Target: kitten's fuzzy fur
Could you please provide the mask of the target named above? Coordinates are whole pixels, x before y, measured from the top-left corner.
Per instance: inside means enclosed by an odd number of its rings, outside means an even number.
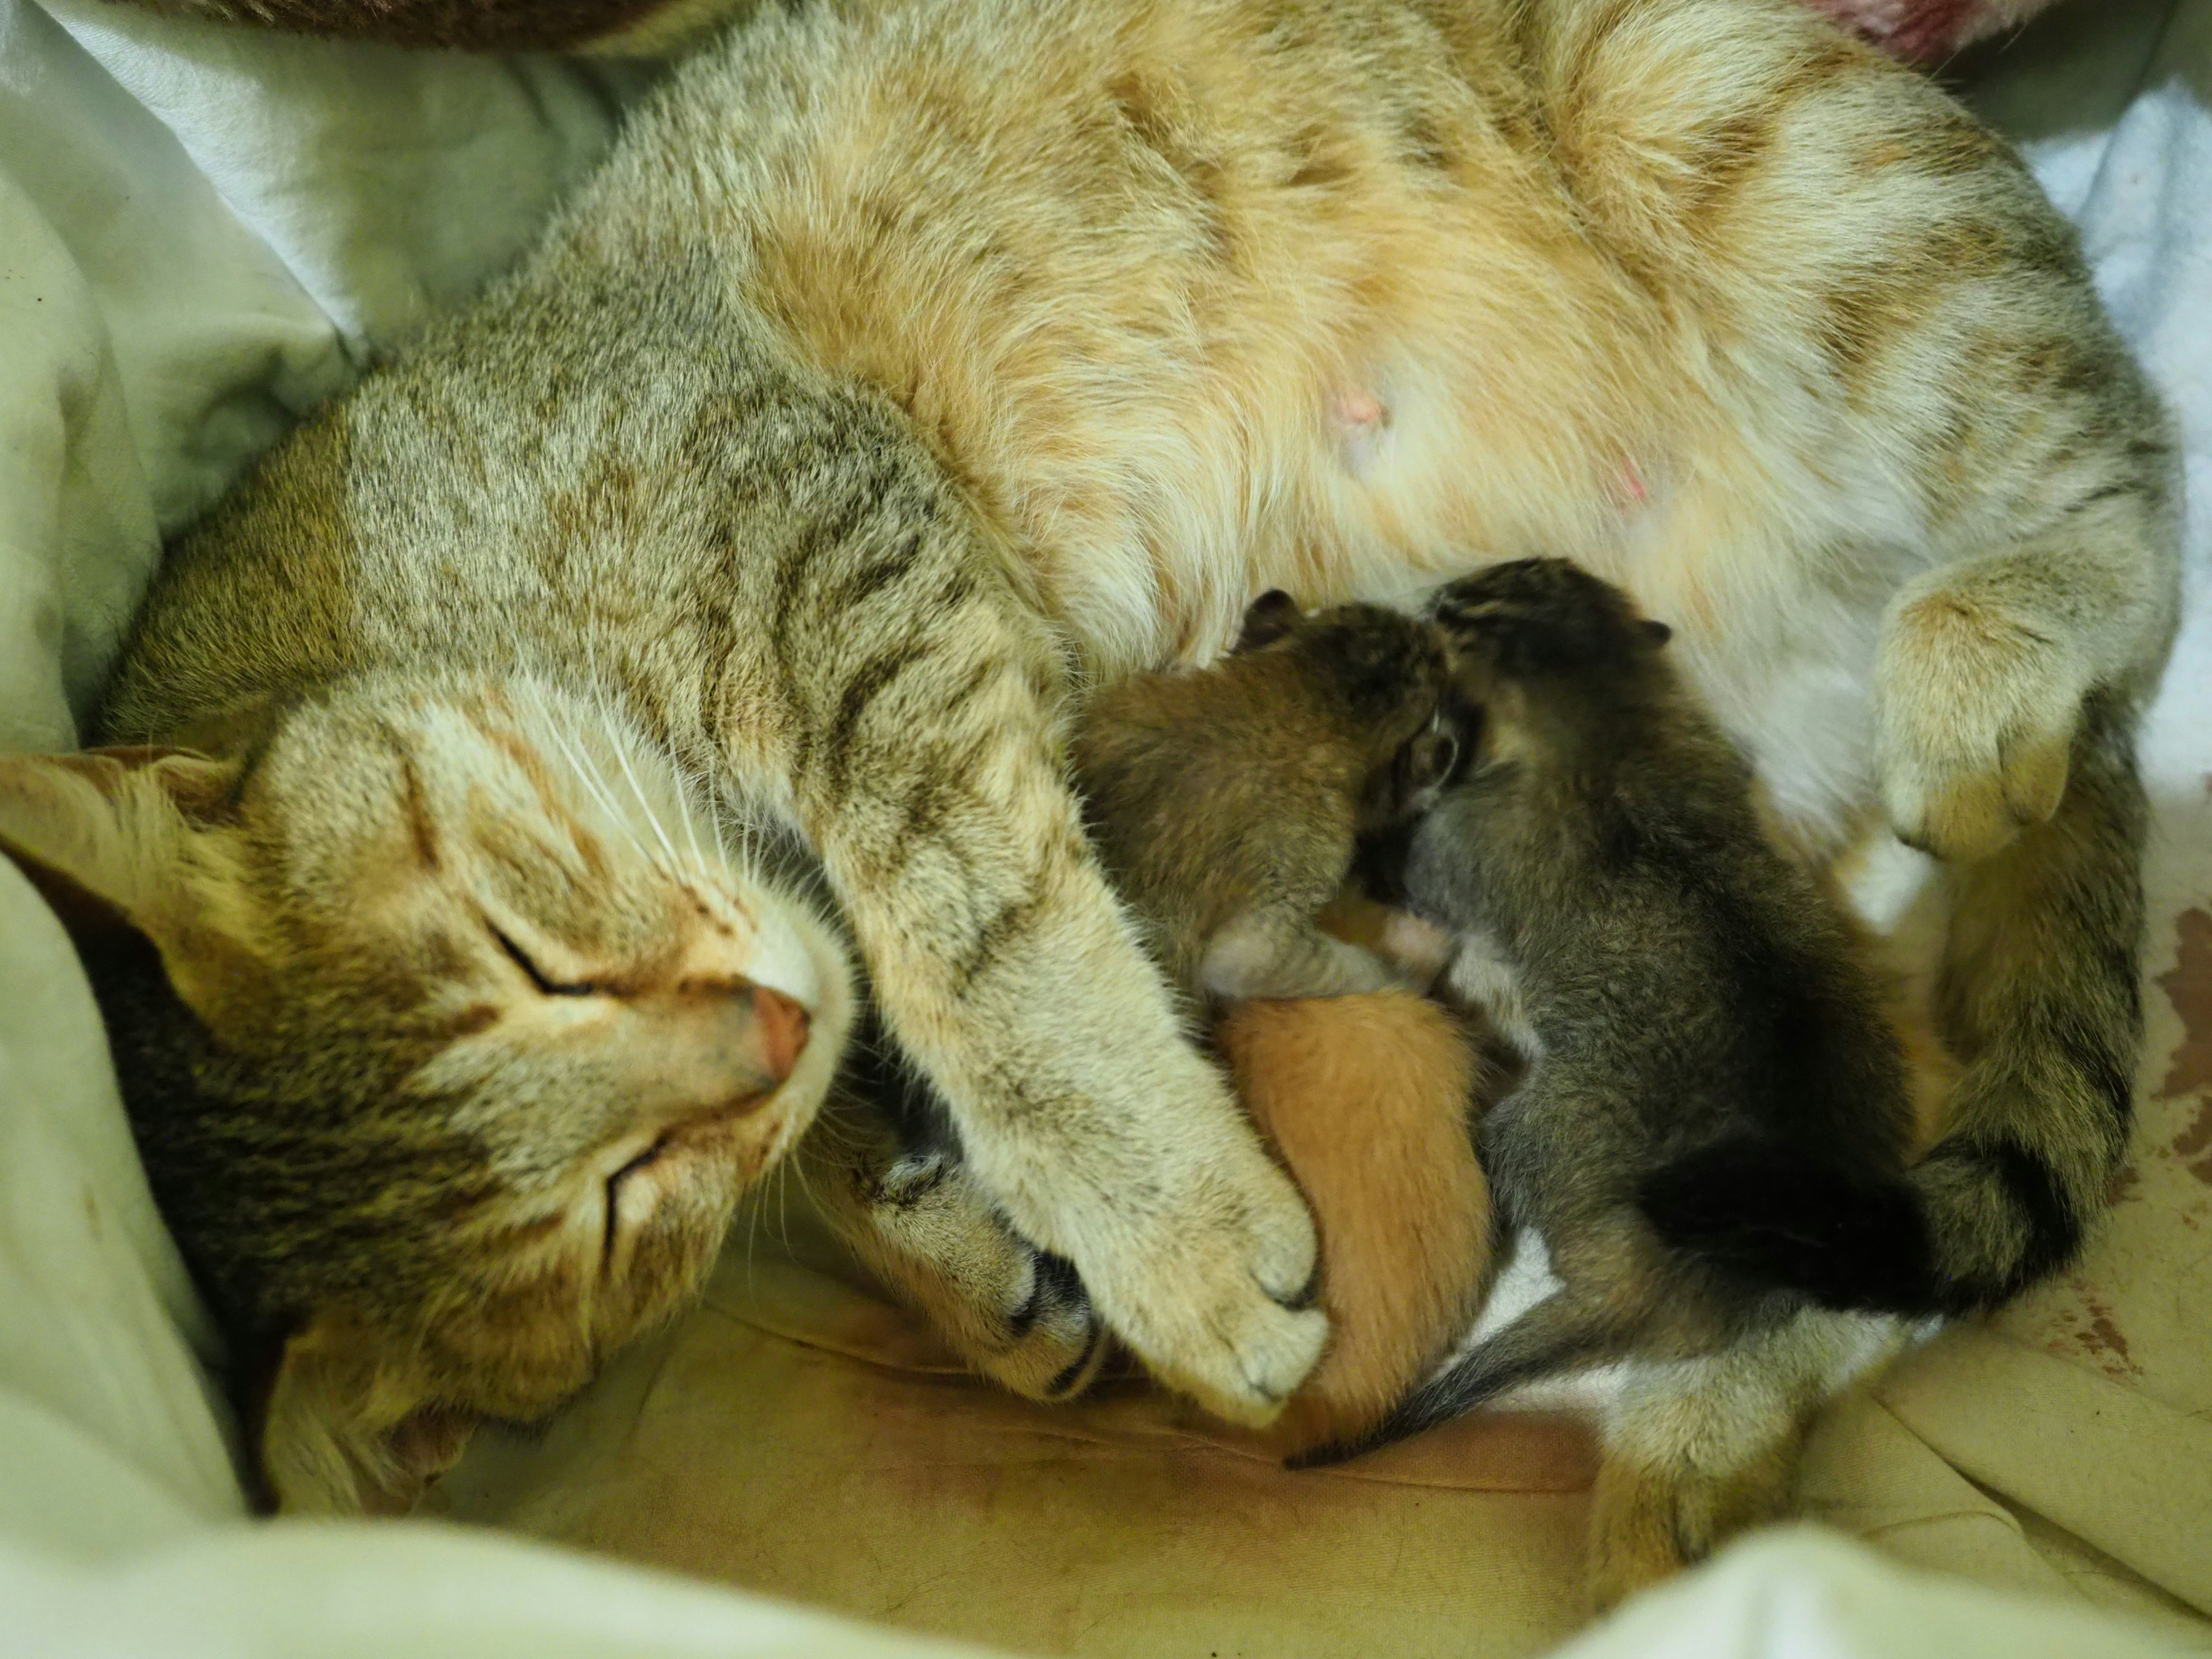
[[[1320,1297],[1332,1329],[1321,1361],[1267,1432],[1268,1444],[1285,1455],[1366,1435],[1432,1372],[1470,1327],[1489,1274],[1491,1228],[1489,1189],[1474,1152],[1473,1115],[1496,1091],[1468,1035],[1442,1006],[1403,989],[1327,999],[1244,1002],[1224,1012],[1212,1034],[1242,1100],[1314,1209],[1321,1251]]]
[[[1483,1121],[1484,1162],[1508,1221],[1540,1233],[1562,1287],[1482,1342],[1406,1401],[1376,1437],[1415,1433],[1531,1379],[1632,1356],[1668,1361],[1707,1357],[1785,1323],[1805,1306],[1923,1312],[1958,1290],[1936,1282],[1928,1227],[1904,1174],[1915,1124],[1902,1048],[1860,933],[1832,893],[1771,842],[1759,818],[1749,768],[1674,673],[1664,626],[1641,619],[1620,591],[1563,560],[1508,562],[1448,586],[1435,599],[1482,726],[1474,763],[1410,835],[1401,879],[1407,903],[1460,936],[1463,959],[1502,972],[1512,988],[1508,1034],[1528,1056],[1528,1073]]]
[[[380,720],[394,697],[459,709],[526,675],[595,750],[680,772],[817,854],[896,1033],[951,1103],[975,1179],[1024,1234],[1073,1261],[1099,1310],[1163,1372],[1229,1412],[1264,1418],[1313,1364],[1324,1321],[1293,1308],[1314,1264],[1310,1224],[1177,1020],[1084,845],[1058,732],[1077,691],[1224,645],[1249,595],[1280,585],[1310,605],[1384,595],[1520,553],[1568,554],[1675,623],[1681,662],[1806,845],[1832,851],[1887,822],[1942,858],[1954,916],[1938,994],[1948,1036],[1966,1060],[1948,1128],[1917,1176],[1950,1271],[1994,1299],[2063,1260],[2100,1209],[2130,1110],[2142,815],[2129,734],[2171,638],[2177,602],[2176,462],[2166,419],[2100,311],[2072,237],[2009,149],[1937,90],[1784,0],[850,0],[756,15],[670,77],[519,271],[305,425],[173,554],[117,674],[102,730],[125,743],[201,730],[222,762],[292,752],[292,708],[347,709],[359,736],[315,746],[317,774],[270,772],[248,831],[344,893],[361,879],[362,826],[405,792]],[[1599,1514],[1601,1576],[1615,1587],[1707,1547],[1729,1473],[1768,1458],[1843,1346],[1823,1334],[1620,1416],[1611,1444],[1641,1475]],[[196,895],[163,957],[189,1003],[227,939],[282,937],[303,890],[263,882],[175,884],[137,871],[114,888]],[[192,866],[217,831],[143,790],[131,810],[162,870]],[[405,759],[457,787],[475,763],[461,717],[398,727]],[[9,833],[63,863],[99,840],[48,823]],[[526,797],[483,826],[495,841],[537,821]],[[574,811],[583,784],[554,769],[555,805]]]
[[[1139,917],[1152,948],[1179,986],[1200,998],[1313,998],[1382,989],[1390,973],[1376,954],[1322,931],[1316,920],[1344,884],[1359,836],[1384,830],[1423,808],[1454,761],[1455,742],[1440,726],[1449,665],[1443,639],[1430,624],[1377,606],[1346,605],[1308,618],[1279,590],[1254,602],[1232,654],[1213,668],[1137,676],[1094,698],[1079,726],[1073,749],[1075,776],[1101,861]]]

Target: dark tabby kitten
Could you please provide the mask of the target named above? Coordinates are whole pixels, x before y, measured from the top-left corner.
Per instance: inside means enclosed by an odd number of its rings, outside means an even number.
[[[1486,988],[1529,1065],[1525,1079],[1483,1121],[1484,1161],[1504,1216],[1540,1234],[1562,1285],[1416,1392],[1374,1437],[1386,1442],[1455,1417],[1520,1382],[1629,1356],[1676,1361],[1711,1355],[1787,1322],[1809,1304],[1907,1311],[1956,1303],[1933,1268],[1929,1233],[1904,1172],[1914,1125],[1904,1057],[1861,935],[1832,891],[1777,847],[1760,821],[1750,766],[1683,683],[1666,649],[1670,630],[1641,617],[1621,591],[1561,559],[1503,563],[1441,591],[1434,611],[1451,634],[1482,727],[1469,769],[1407,836],[1401,878],[1407,902],[1461,935],[1457,982]]]
[[[1393,977],[1374,952],[1322,932],[1315,919],[1343,885],[1359,834],[1380,830],[1419,808],[1451,766],[1456,744],[1440,720],[1449,665],[1443,638],[1431,625],[1373,605],[1345,605],[1307,618],[1286,593],[1271,591],[1249,608],[1235,653],[1211,670],[1142,675],[1102,696],[1088,709],[1073,746],[1076,773],[1101,859],[1142,920],[1155,952],[1184,989],[1228,1000],[1328,996],[1382,989]]]

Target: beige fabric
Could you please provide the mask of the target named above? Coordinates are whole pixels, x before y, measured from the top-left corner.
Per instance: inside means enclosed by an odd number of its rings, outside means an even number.
[[[1035,1407],[967,1377],[923,1329],[877,1297],[796,1213],[759,1218],[750,1252],[727,1257],[702,1309],[660,1341],[623,1359],[584,1404],[542,1437],[513,1436],[481,1446],[447,1486],[456,1513],[917,1629],[1061,1654],[1367,1653],[1384,1631],[1404,1656],[1538,1652],[1571,1630],[1590,1462],[1586,1435],[1558,1419],[1480,1419],[1351,1469],[1294,1475],[1179,1413],[1133,1378],[1113,1381],[1073,1407]]]

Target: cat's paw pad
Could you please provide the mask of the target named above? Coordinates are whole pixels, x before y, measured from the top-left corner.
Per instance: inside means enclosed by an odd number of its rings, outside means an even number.
[[[1157,1377],[1226,1420],[1256,1427],[1271,1422],[1318,1360],[1328,1335],[1328,1321],[1315,1305],[1317,1248],[1311,1218],[1295,1188],[1252,1140],[1186,1174],[1178,1191],[1162,1192],[1151,1222],[1102,1273],[1093,1266],[1089,1278],[1110,1325]]]
[[[1107,1332],[1073,1266],[1060,1258],[1030,1249],[1023,1273],[1010,1288],[1010,1304],[1001,1314],[1003,1340],[994,1351],[970,1356],[979,1370],[1014,1393],[1043,1401],[1061,1401],[1080,1395],[1097,1376],[1109,1345]]]
[[[947,1346],[975,1372],[1026,1398],[1056,1402],[1079,1395],[1097,1376],[1109,1346],[1106,1328],[1071,1264],[1036,1249],[1013,1231],[969,1172],[957,1162],[934,1152],[902,1156],[881,1174],[873,1190],[862,1253],[897,1293],[927,1316]]]
[[[2023,829],[2046,821],[2056,812],[2065,791],[2072,740],[2090,676],[2077,653],[1985,600],[1940,590],[1903,605],[1891,619],[1881,646],[1876,680],[1876,757],[1885,808],[1899,839],[1948,861],[1972,861],[2002,849]]]

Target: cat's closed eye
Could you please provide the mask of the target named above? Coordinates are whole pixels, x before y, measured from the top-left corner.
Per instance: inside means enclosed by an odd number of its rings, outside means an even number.
[[[601,994],[605,988],[588,980],[576,981],[561,979],[550,973],[507,933],[487,919],[486,927],[495,942],[524,975],[539,994],[547,996],[580,997]]]

